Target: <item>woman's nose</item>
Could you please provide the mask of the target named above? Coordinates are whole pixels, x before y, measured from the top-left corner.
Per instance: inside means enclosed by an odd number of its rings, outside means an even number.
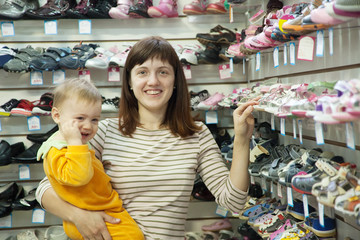
[[[159,82],[158,76],[157,76],[156,72],[153,72],[149,74],[148,83],[150,85],[157,85]]]

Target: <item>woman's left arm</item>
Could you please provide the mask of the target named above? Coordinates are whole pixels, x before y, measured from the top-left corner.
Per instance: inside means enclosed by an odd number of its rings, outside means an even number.
[[[253,105],[257,105],[257,99],[253,100],[245,103],[240,106],[233,112],[234,130],[233,156],[232,161],[230,172],[230,178],[233,185],[237,188],[245,192],[248,190],[249,182],[248,166],[249,166],[250,140],[253,132],[254,126],[254,118],[252,114],[253,109]]]

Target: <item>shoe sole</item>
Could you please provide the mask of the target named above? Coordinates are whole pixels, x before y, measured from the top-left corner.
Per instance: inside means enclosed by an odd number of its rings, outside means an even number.
[[[197,37],[196,39],[201,43],[205,45],[210,44],[208,43],[223,44],[229,44],[232,42],[228,42],[230,41],[226,38],[219,38],[218,40],[214,41],[215,40],[210,40],[202,38]]]

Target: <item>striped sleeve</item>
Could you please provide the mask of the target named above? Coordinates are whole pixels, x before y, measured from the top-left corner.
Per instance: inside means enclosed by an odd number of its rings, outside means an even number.
[[[42,203],[42,198],[45,191],[52,187],[47,177],[44,177],[40,182],[36,190],[36,195],[35,193],[36,199],[42,208],[43,208]]]
[[[209,129],[203,123],[203,129],[199,133],[200,150],[198,171],[201,177],[205,184],[212,193],[216,199],[216,202],[221,206],[233,212],[239,212],[243,207],[246,202],[247,197],[247,193],[235,187],[232,183],[230,179],[230,173],[224,162],[220,152],[219,148],[214,139]]]

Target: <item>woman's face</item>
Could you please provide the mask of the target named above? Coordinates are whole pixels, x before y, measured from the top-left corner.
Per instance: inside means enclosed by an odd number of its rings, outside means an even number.
[[[163,114],[166,112],[167,105],[169,100],[173,93],[174,88],[175,76],[174,70],[172,66],[167,62],[163,62],[158,58],[154,58],[146,61],[143,64],[134,66],[134,67],[131,71],[131,76],[130,85],[133,90],[134,94],[138,101],[139,111],[140,112],[148,111],[153,113],[157,112]]]

